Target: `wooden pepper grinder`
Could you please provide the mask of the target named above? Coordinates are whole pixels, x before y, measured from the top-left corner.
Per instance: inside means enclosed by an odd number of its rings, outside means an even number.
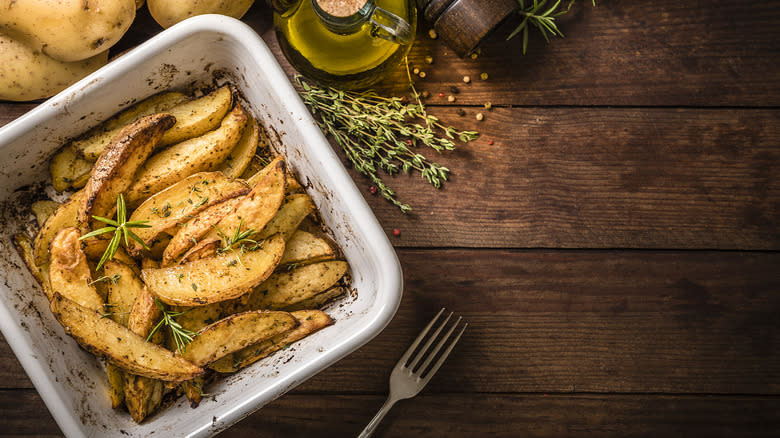
[[[459,57],[463,57],[474,51],[481,42],[507,18],[516,11],[518,4],[517,0],[417,0],[418,12],[428,21],[432,23],[437,33]]]

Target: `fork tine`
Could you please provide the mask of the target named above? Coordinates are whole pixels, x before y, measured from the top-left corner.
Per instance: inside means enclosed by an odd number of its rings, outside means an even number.
[[[437,338],[441,332],[444,327],[446,326],[453,314],[453,312],[450,312],[446,319],[441,323],[432,335],[428,337],[428,339],[415,356],[412,362],[408,365],[408,369],[413,372],[416,366],[427,352],[431,345]]]
[[[404,366],[414,350],[419,344],[436,321],[446,309],[442,308],[438,313],[429,323],[418,336],[404,354],[398,361],[398,365]]]
[[[461,337],[468,325],[466,322],[463,327],[445,350],[437,361],[427,373],[424,378],[423,385],[426,385],[431,378],[435,374],[446,359],[450,353]]]
[[[445,334],[444,334],[435,347],[428,355],[425,361],[419,368],[417,374],[421,377],[428,366],[433,360],[438,352],[447,341],[462,319],[460,316]],[[444,327],[443,324],[440,329]]]

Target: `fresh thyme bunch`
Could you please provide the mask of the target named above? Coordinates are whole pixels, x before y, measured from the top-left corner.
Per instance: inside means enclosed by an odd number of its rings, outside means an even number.
[[[359,92],[350,92],[308,83],[300,76],[296,76],[296,80],[303,89],[300,93],[304,101],[319,118],[318,123],[321,129],[332,136],[343,150],[353,167],[371,180],[382,196],[405,212],[412,210],[409,205],[398,200],[393,190],[385,184],[378,174],[380,169],[391,175],[401,172],[419,171],[424,178],[437,189],[448,179],[449,169],[429,160],[416,149],[421,146],[426,146],[437,152],[454,149],[456,139],[466,143],[479,137],[475,131],[459,131],[450,126],[445,126],[434,116],[427,114],[409,75],[410,85],[415,102],[407,102],[402,98],[380,96],[371,91]]]
[[[566,8],[559,8],[562,0],[557,0],[552,6],[546,9],[547,0],[533,0],[532,4],[530,0],[518,0],[520,7],[517,13],[523,17],[522,22],[513,30],[507,38],[508,41],[522,31],[523,45],[523,54],[525,54],[527,48],[529,32],[529,28],[533,26],[539,30],[548,43],[550,40],[550,36],[564,36],[555,22],[556,18],[569,12],[576,0],[569,0],[568,4]],[[593,6],[597,6],[595,0],[592,1]]]

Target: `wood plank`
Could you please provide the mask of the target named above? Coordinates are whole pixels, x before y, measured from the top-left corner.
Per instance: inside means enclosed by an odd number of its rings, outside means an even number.
[[[594,395],[428,394],[424,393],[418,397],[398,403],[384,420],[374,436],[378,438],[423,436],[448,438],[456,436],[489,437],[638,437],[666,435],[692,437],[736,436],[750,437],[775,436],[780,432],[780,401],[776,398],[746,397],[616,396]],[[385,399],[381,396],[303,395],[292,394],[281,398],[219,435],[224,438],[262,437],[357,436]]]
[[[457,101],[462,104],[481,105],[487,101],[501,105],[570,105],[691,106],[780,106],[780,28],[776,25],[780,17],[780,5],[770,0],[747,2],[736,0],[717,0],[695,4],[670,0],[647,2],[628,2],[616,0],[599,0],[596,9],[585,2],[579,2],[568,16],[560,17],[560,28],[567,37],[545,44],[539,33],[532,33],[528,54],[521,56],[522,39],[504,40],[520,20],[510,20],[483,45],[481,56],[475,60],[457,58],[440,39],[432,41],[427,35],[428,23],[422,23],[409,62],[427,72],[426,78],[417,80],[420,91],[427,90],[435,96],[440,92],[448,93],[451,85],[462,89]],[[385,92],[400,95],[406,93],[407,74],[400,68],[379,87]],[[285,62],[271,29],[262,35],[291,76],[294,70]],[[478,79],[483,71],[490,75],[485,82]],[[434,58],[434,65],[425,64],[426,55]],[[473,80],[467,85],[461,79],[468,74]],[[445,99],[431,99],[436,103],[446,103]]]
[[[432,150],[423,152],[452,170],[452,179],[439,192],[416,175],[385,179],[414,210],[406,217],[387,201],[368,193],[370,182],[353,170],[351,174],[394,243],[399,246],[482,247],[649,248],[780,249],[780,110],[611,109],[607,108],[577,109],[497,109],[486,113],[483,123],[473,119],[476,110],[467,108],[467,115],[461,119],[452,108],[434,108],[431,113],[462,129],[477,129],[483,134],[479,140],[438,157]],[[400,237],[392,237],[393,228],[402,231]]]
[[[40,397],[34,390],[8,390],[2,389],[0,395],[0,436],[7,437],[61,437],[62,433]]]
[[[388,328],[365,346],[299,387],[309,393],[384,393],[391,368],[427,321],[442,305],[461,314],[470,325],[462,341],[428,387],[429,392],[574,392],[772,394],[780,393],[780,335],[776,316],[780,311],[780,253],[613,251],[403,250],[399,252],[405,276],[405,291],[400,309]],[[12,370],[2,375],[5,387],[31,387],[12,355],[0,355],[0,369]]]

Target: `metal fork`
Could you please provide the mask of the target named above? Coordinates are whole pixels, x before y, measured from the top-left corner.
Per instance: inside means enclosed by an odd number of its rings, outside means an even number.
[[[367,438],[371,436],[380,422],[396,402],[416,396],[422,390],[446,359],[468,325],[464,323],[455,337],[450,341],[450,337],[461,322],[462,316],[455,321],[431,351],[430,347],[453,316],[452,311],[427,340],[423,346],[410,362],[409,359],[445,310],[443,307],[438,313],[418,336],[414,342],[395,365],[390,378],[389,395],[385,403],[357,438]],[[431,364],[439,350],[446,345],[446,347],[435,363]],[[424,357],[425,359],[421,365],[417,366]]]

